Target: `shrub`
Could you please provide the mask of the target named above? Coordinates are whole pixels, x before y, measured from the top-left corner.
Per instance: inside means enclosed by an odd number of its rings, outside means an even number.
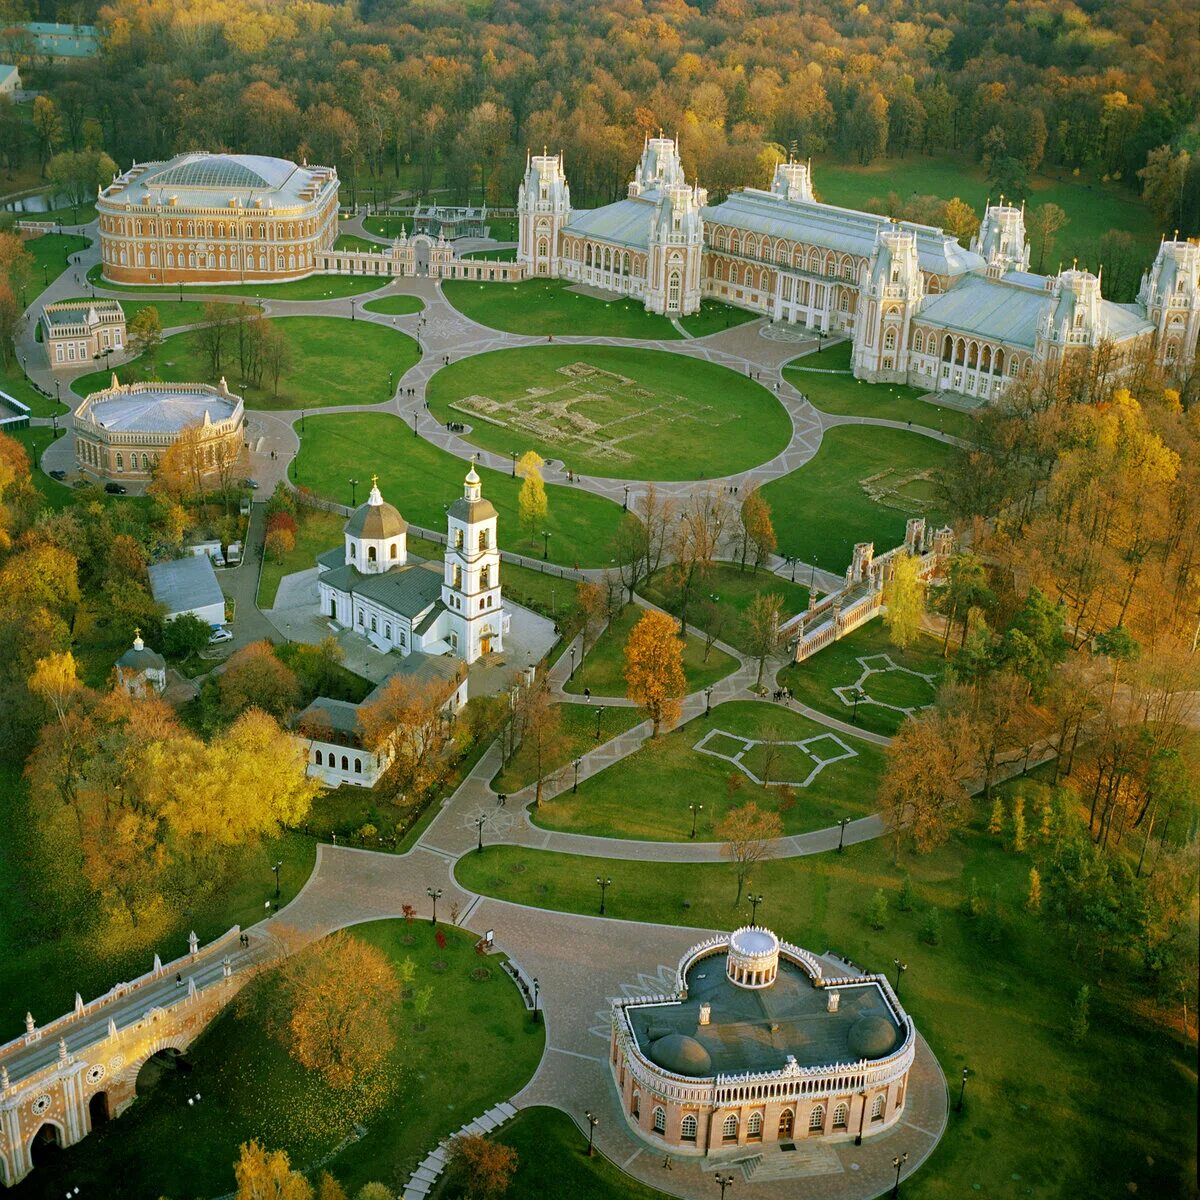
[[[920,930],[920,940],[932,946],[940,945],[940,910],[936,907],[932,907],[927,911]]]
[[[897,906],[900,911],[907,912],[912,910],[914,903],[914,890],[910,874],[906,873],[901,882],[897,900]]]
[[[1086,984],[1080,987],[1073,1005],[1068,1028],[1069,1037],[1073,1044],[1081,1044],[1086,1037],[1089,1027],[1090,990]]]
[[[871,929],[882,930],[886,926],[888,906],[887,897],[882,889],[877,889],[868,908],[867,918]]]

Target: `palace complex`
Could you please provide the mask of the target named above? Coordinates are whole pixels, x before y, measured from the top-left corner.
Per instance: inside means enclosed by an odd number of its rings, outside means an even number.
[[[629,997],[612,1001],[610,1065],[626,1119],[639,1137],[670,1153],[705,1155],[732,1147],[788,1144],[802,1138],[840,1139],[869,1136],[893,1125],[903,1114],[908,1076],[915,1054],[916,1030],[884,975],[825,976],[821,960],[804,950],[782,942],[768,929],[752,926],[697,944],[680,959],[674,995]]]
[[[853,338],[853,374],[873,382],[897,382],[984,399],[998,396],[1009,381],[1108,345],[1115,366],[1142,352],[1150,353],[1169,374],[1182,371],[1195,356],[1200,324],[1200,244],[1165,239],[1133,305],[1104,300],[1099,275],[1075,266],[1048,277],[1030,272],[1022,208],[990,204],[969,250],[941,229],[821,203],[815,195],[808,163],[779,163],[769,189],[744,188],[709,206],[704,188],[687,184],[674,139],[648,138],[624,200],[592,210],[574,210],[561,155],[531,156],[518,195],[519,234],[518,261],[530,275],[565,279],[641,300],[648,311],[680,316],[695,312],[708,297],[781,321]]]

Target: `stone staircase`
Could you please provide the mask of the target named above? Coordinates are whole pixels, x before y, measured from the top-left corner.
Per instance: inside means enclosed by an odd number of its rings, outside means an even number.
[[[423,1200],[430,1192],[445,1168],[447,1160],[446,1142],[447,1138],[425,1157],[413,1173],[402,1194],[403,1200]],[[516,1115],[517,1109],[508,1102],[502,1102],[461,1128],[452,1136],[467,1135],[485,1135],[498,1128]]]

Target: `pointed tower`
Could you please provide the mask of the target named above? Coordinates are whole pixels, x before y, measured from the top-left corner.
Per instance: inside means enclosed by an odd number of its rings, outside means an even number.
[[[1034,356],[1035,363],[1058,369],[1072,352],[1097,346],[1107,332],[1102,313],[1099,278],[1088,270],[1075,267],[1060,272],[1048,285],[1049,298],[1044,305],[1037,321]]]
[[[1195,358],[1200,327],[1200,241],[1164,240],[1149,272],[1144,274],[1137,300],[1145,309],[1147,319],[1155,325],[1156,361],[1169,377],[1179,376]]]
[[[517,204],[518,224],[518,244],[517,261],[526,266],[533,276],[557,277],[559,232],[570,218],[570,195],[561,156],[544,154],[527,158],[527,169],[519,188]]]
[[[906,382],[913,321],[924,298],[924,282],[919,263],[915,233],[894,223],[878,231],[866,278],[860,290],[853,344],[852,367],[854,377],[872,382]]]
[[[661,136],[655,138],[646,138],[643,153],[628,188],[628,198],[636,198],[650,191],[660,191],[687,184],[681,161],[676,140]]]
[[[504,618],[500,582],[500,557],[497,541],[497,513],[492,503],[482,497],[480,478],[472,465],[465,478],[463,496],[454,502],[448,510],[447,544],[444,559],[442,602],[448,612],[451,650],[470,664],[480,657],[503,649]]]
[[[1003,204],[1003,196],[999,205],[987,205],[978,233],[971,240],[970,249],[985,259],[988,278],[998,278],[1011,270],[1025,271],[1029,269],[1030,250],[1026,242],[1023,208]]]
[[[704,228],[702,209],[708,197],[703,189],[682,184],[670,187],[661,193],[653,209],[648,246],[649,259],[644,300],[646,310],[672,316],[689,314],[698,310],[701,297],[701,272]]]
[[[811,180],[810,164],[790,161],[777,164],[770,189],[771,193],[792,202],[816,202]]]

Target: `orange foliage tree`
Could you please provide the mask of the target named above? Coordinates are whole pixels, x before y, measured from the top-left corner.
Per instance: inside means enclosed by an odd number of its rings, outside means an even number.
[[[657,736],[663,723],[673,724],[679,717],[686,684],[682,661],[682,644],[677,635],[677,624],[669,614],[656,610],[648,610],[633,628],[625,646],[625,674],[628,698],[645,708],[653,721],[653,736]]]

